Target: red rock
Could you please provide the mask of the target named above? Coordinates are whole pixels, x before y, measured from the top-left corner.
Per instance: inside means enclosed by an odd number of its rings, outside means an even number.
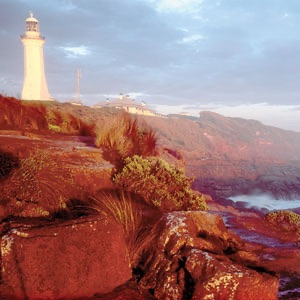
[[[78,299],[112,291],[116,287],[128,281],[132,275],[125,243],[121,226],[105,218],[93,216],[95,217],[87,217],[48,226],[36,227],[21,226],[8,232],[1,240],[2,268],[1,274],[2,278],[1,295],[6,299]]]
[[[194,290],[192,299],[196,300],[209,299],[236,299],[238,300],[277,299],[278,281],[275,277],[265,273],[260,273],[240,265],[234,263],[229,259],[224,257],[219,257],[200,250],[193,249],[188,257],[186,264],[186,268],[190,273],[195,282]]]
[[[273,300],[277,299],[278,285],[278,278],[266,270],[260,267],[258,258],[254,254],[248,255],[243,248],[244,243],[234,234],[227,230],[220,216],[198,211],[191,212],[176,212],[165,214],[152,230],[158,239],[153,241],[149,251],[149,254],[143,267],[144,276],[140,282],[140,289],[153,290],[155,298],[163,300],[168,299],[172,300],[191,299],[226,299],[241,300],[256,299]]]

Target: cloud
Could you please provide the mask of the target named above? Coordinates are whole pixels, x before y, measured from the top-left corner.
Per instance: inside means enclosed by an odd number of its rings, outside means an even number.
[[[66,52],[67,57],[72,58],[78,58],[80,56],[85,56],[90,54],[91,53],[89,49],[86,46],[82,45],[81,46],[73,47],[59,47],[62,49]]]
[[[183,44],[189,44],[194,43],[201,40],[207,39],[208,38],[200,34],[193,34],[182,38],[178,43]]]
[[[70,12],[68,11],[73,11],[78,8],[74,3],[72,0],[59,0],[59,2],[58,9],[60,10]]]
[[[85,105],[99,100],[100,95],[136,92],[144,93],[147,103],[155,105],[159,104],[174,108],[185,103],[181,111],[196,109],[206,105],[213,108],[217,105],[225,107],[234,107],[246,104],[266,103],[271,106],[287,104],[292,108],[298,106],[300,95],[299,83],[300,47],[300,2],[295,0],[288,1],[274,0],[271,5],[265,0],[243,1],[197,0],[121,0],[105,1],[93,0],[85,1],[63,0],[42,1],[38,0],[0,0],[0,37],[3,42],[0,48],[0,75],[3,90],[15,95],[21,92],[23,76],[23,47],[19,37],[25,31],[25,20],[31,9],[40,22],[41,34],[46,37],[44,52],[46,76],[50,93],[57,98],[71,98],[75,88],[77,67],[81,69],[84,75],[81,82],[81,88]],[[257,118],[263,116],[256,114]]]
[[[158,1],[157,2],[157,7],[158,11],[179,11],[183,12],[191,9],[195,7],[200,5],[202,1],[200,0],[160,0]]]

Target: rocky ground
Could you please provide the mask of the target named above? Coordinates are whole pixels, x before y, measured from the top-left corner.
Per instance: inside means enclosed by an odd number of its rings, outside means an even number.
[[[210,204],[211,211],[222,216],[227,228],[242,238],[245,243],[245,248],[259,257],[261,266],[278,273],[280,276],[280,281],[278,299],[300,299],[300,249],[299,244],[300,240],[299,236],[294,232],[284,231],[280,226],[276,227],[268,223],[263,220],[263,213],[256,210],[244,208],[243,210],[234,208],[235,204],[225,199],[221,199]]]
[[[276,274],[280,275],[279,299],[300,299],[300,258],[299,239],[292,233],[280,231],[263,221],[262,214],[255,211],[239,209],[217,195],[208,203],[214,222],[220,224],[217,232],[205,227],[202,221],[210,219],[203,212],[196,216],[191,213],[176,213],[162,216],[161,223],[153,228],[158,228],[160,239],[154,247],[158,252],[153,258],[149,253],[146,262],[136,270],[135,279],[130,281],[128,262],[113,262],[116,248],[109,250],[112,256],[105,259],[112,265],[100,274],[92,272],[93,276],[111,277],[118,284],[113,288],[109,281],[100,294],[86,297],[86,299],[155,299],[189,299],[209,299],[209,288],[204,295],[203,286],[215,286],[220,275],[214,268],[225,272],[236,267],[235,274],[243,274],[241,281],[238,276],[231,278],[231,285],[222,277],[228,294],[220,294],[221,299],[246,299],[240,288],[236,293],[235,281],[246,287],[253,280],[258,280],[259,290],[249,292],[253,299],[267,289],[273,292],[276,285]],[[70,177],[70,184],[64,192],[71,198],[80,198],[87,190],[92,193],[112,187],[110,180],[111,165],[102,159],[100,150],[93,147],[93,139],[80,137],[48,135],[42,136],[32,133],[22,134],[16,131],[2,131],[0,137],[0,148],[21,158],[27,157],[33,150],[41,150],[46,152],[55,164],[56,171],[61,173],[62,178]],[[2,280],[6,285],[1,285],[2,292],[17,285],[20,290],[18,295],[22,298],[25,286],[12,281],[15,277],[3,272],[9,269],[11,261],[4,249],[8,249],[11,241],[23,240],[25,234],[29,234],[32,242],[37,237],[45,234],[43,227],[47,228],[46,233],[54,236],[58,233],[61,238],[60,244],[51,239],[59,257],[56,261],[56,268],[53,268],[53,282],[59,273],[62,279],[79,270],[71,270],[72,263],[65,252],[64,243],[69,240],[57,230],[41,224],[34,214],[39,204],[33,203],[22,203],[27,215],[21,215],[1,203],[2,251]],[[89,231],[98,226],[94,224],[95,220],[88,219],[80,230],[81,242],[70,241],[74,250],[67,250],[82,256],[88,248],[95,252],[101,243],[92,244],[85,238]],[[43,261],[43,252],[48,241],[37,240],[35,244],[40,251],[38,255],[32,255],[32,260],[27,260],[22,256],[16,258],[14,267],[16,271],[21,267],[35,266]],[[93,289],[96,278],[88,278],[93,265],[83,264],[86,269],[80,271],[83,275],[76,278],[90,283],[85,287]],[[60,221],[46,220],[42,222],[58,222],[71,231],[77,230],[69,220],[67,225],[60,215]],[[33,252],[32,243],[22,244],[29,255]],[[112,269],[118,265],[123,267],[122,274],[117,276]],[[43,286],[44,296],[47,297],[47,284],[32,280],[39,286]],[[124,251],[124,241],[120,237],[115,245]],[[83,287],[76,288],[77,295],[86,295]],[[119,236],[119,229],[110,225],[109,230],[115,230],[114,237]],[[63,263],[66,272],[56,273]],[[200,280],[200,273],[206,273],[206,281]],[[61,287],[62,291],[68,287],[68,280]],[[55,295],[59,298],[66,296],[57,291]],[[267,295],[265,299],[274,299],[274,295]],[[197,265],[196,261],[204,261],[202,265]],[[187,229],[194,228],[187,236]],[[30,230],[26,226],[26,222],[31,224]],[[296,175],[291,180],[299,180]],[[210,262],[215,266],[210,270]],[[108,227],[108,221],[102,220]],[[39,226],[32,226],[36,221]],[[165,253],[161,258],[159,253]],[[99,239],[103,238],[99,232]],[[221,216],[224,222],[222,226]],[[22,225],[16,225],[21,221]],[[55,256],[50,259],[55,260]],[[22,276],[26,275],[23,271]]]

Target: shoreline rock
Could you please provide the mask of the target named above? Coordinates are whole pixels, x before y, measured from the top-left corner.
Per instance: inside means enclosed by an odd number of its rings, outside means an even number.
[[[126,282],[131,278],[132,274],[122,228],[117,224],[106,218],[97,216],[89,216],[52,225],[36,227],[25,224],[10,230],[1,238],[1,293],[2,299],[75,299],[94,296],[94,294],[110,292],[116,287]]]
[[[243,250],[243,241],[233,233],[227,230],[221,217],[205,212],[195,211],[197,212],[175,212],[163,215],[161,219],[153,229],[157,236],[157,240],[150,249],[142,267],[144,274],[139,284],[140,288],[152,291],[156,299],[179,299],[252,299],[277,300],[279,279],[276,274],[260,266],[259,258],[254,254]]]

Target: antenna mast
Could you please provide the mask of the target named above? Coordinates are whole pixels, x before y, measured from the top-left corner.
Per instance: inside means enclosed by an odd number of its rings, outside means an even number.
[[[77,92],[77,101],[80,102],[80,84],[81,74],[81,70],[79,69],[77,69],[77,90],[76,88]]]

